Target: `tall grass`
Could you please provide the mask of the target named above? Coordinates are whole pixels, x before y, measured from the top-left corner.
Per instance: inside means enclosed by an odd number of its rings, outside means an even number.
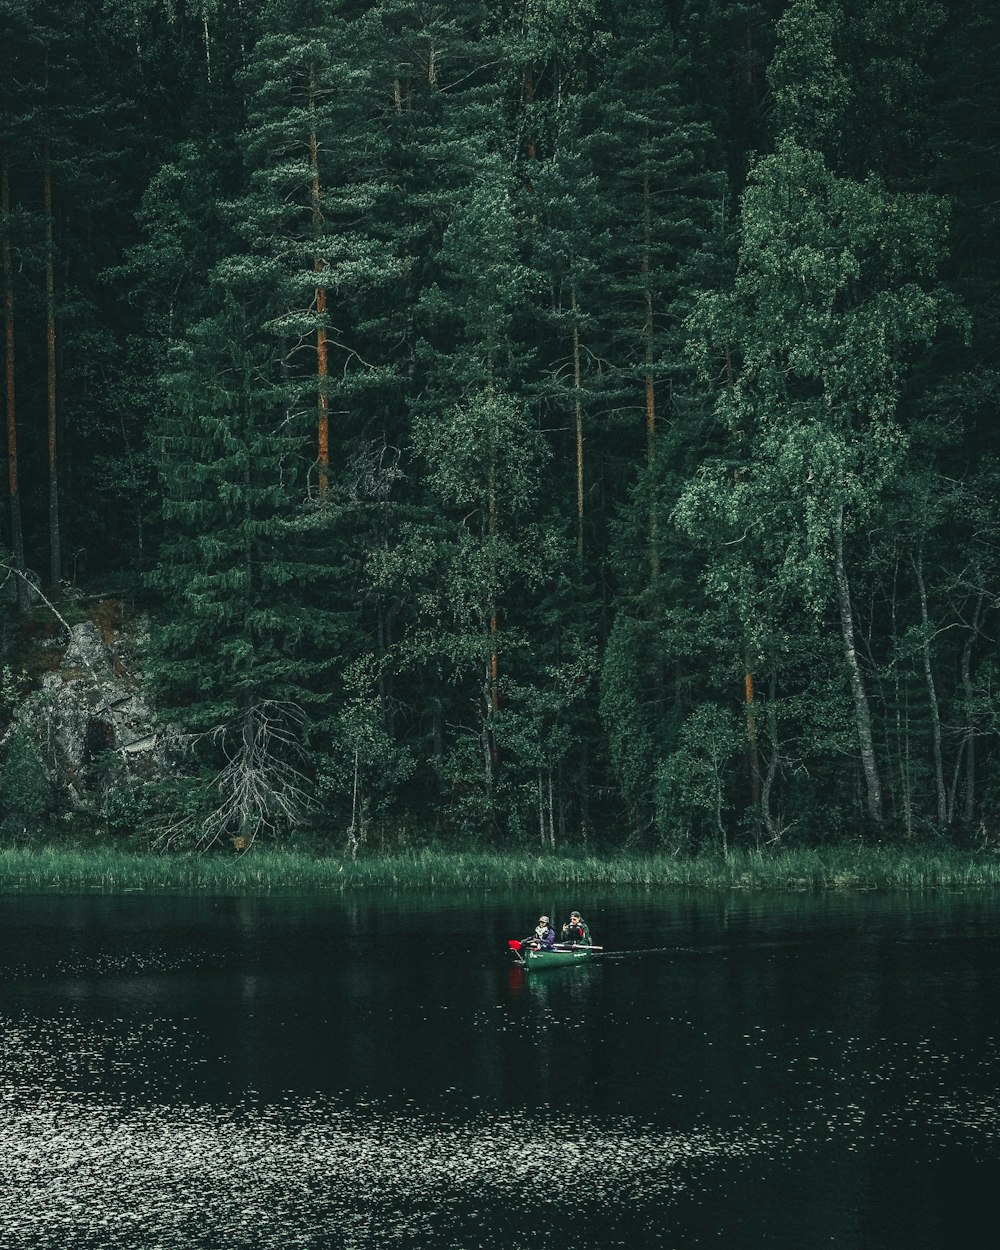
[[[389,854],[318,857],[289,851],[256,849],[247,855],[144,854],[112,849],[0,848],[0,890],[168,890],[248,893],[379,888],[402,889],[493,889],[564,887],[696,888],[722,890],[930,889],[1000,887],[1000,857],[987,852],[860,847],[786,851],[765,855],[739,851],[724,858],[707,855],[686,859],[654,854],[551,854],[418,850]]]

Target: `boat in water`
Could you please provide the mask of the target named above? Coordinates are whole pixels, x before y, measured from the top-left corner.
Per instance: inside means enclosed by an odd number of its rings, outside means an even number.
[[[526,970],[537,971],[559,967],[564,967],[590,961],[604,949],[600,947],[564,944],[557,944],[550,948],[542,949],[531,947],[525,942],[512,939],[507,942],[516,964]]]

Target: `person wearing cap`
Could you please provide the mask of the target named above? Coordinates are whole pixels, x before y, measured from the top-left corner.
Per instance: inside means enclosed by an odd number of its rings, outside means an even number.
[[[575,945],[590,946],[592,942],[589,927],[582,917],[579,911],[573,910],[570,915],[569,921],[562,926],[562,942]]]
[[[548,916],[541,915],[534,932],[523,944],[535,949],[549,950],[554,946],[555,934],[550,924]]]

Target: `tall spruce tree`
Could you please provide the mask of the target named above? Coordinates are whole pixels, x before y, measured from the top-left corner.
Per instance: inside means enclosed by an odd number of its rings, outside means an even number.
[[[260,286],[241,287],[240,275],[222,265],[213,282],[219,313],[195,325],[174,350],[166,384],[169,404],[157,435],[158,466],[164,498],[165,533],[152,581],[165,602],[154,632],[151,680],[164,708],[204,766],[215,770],[196,837],[202,845],[230,835],[243,847],[263,833],[287,828],[303,818],[306,781],[300,758],[304,712],[322,696],[336,642],[328,615],[309,605],[305,589],[318,572],[301,548],[310,531],[300,520],[305,484],[303,474],[293,475],[301,438],[286,426],[277,348],[261,332],[257,308]]]
[[[169,380],[172,401],[158,445],[166,530],[153,582],[167,598],[166,622],[156,635],[155,679],[163,700],[216,757],[222,789],[204,827],[213,838],[226,832],[245,841],[301,818],[303,774],[293,763],[306,729],[327,719],[331,668],[343,654],[346,587],[331,595],[326,584],[341,558],[334,545],[330,481],[329,289],[349,288],[362,256],[346,241],[333,205],[326,222],[321,151],[339,132],[329,107],[340,31],[335,14],[325,40],[309,21],[309,6],[278,4],[268,9],[268,32],[249,54],[248,127],[241,141],[247,173],[242,192],[223,206],[228,252],[213,268],[203,302],[212,311],[179,339]]]

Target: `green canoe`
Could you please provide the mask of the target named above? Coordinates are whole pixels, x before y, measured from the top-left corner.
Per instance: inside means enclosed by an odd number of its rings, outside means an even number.
[[[512,952],[519,966],[532,971],[536,971],[578,964],[592,959],[603,949],[590,946],[557,946],[549,950],[514,949],[512,944]]]

